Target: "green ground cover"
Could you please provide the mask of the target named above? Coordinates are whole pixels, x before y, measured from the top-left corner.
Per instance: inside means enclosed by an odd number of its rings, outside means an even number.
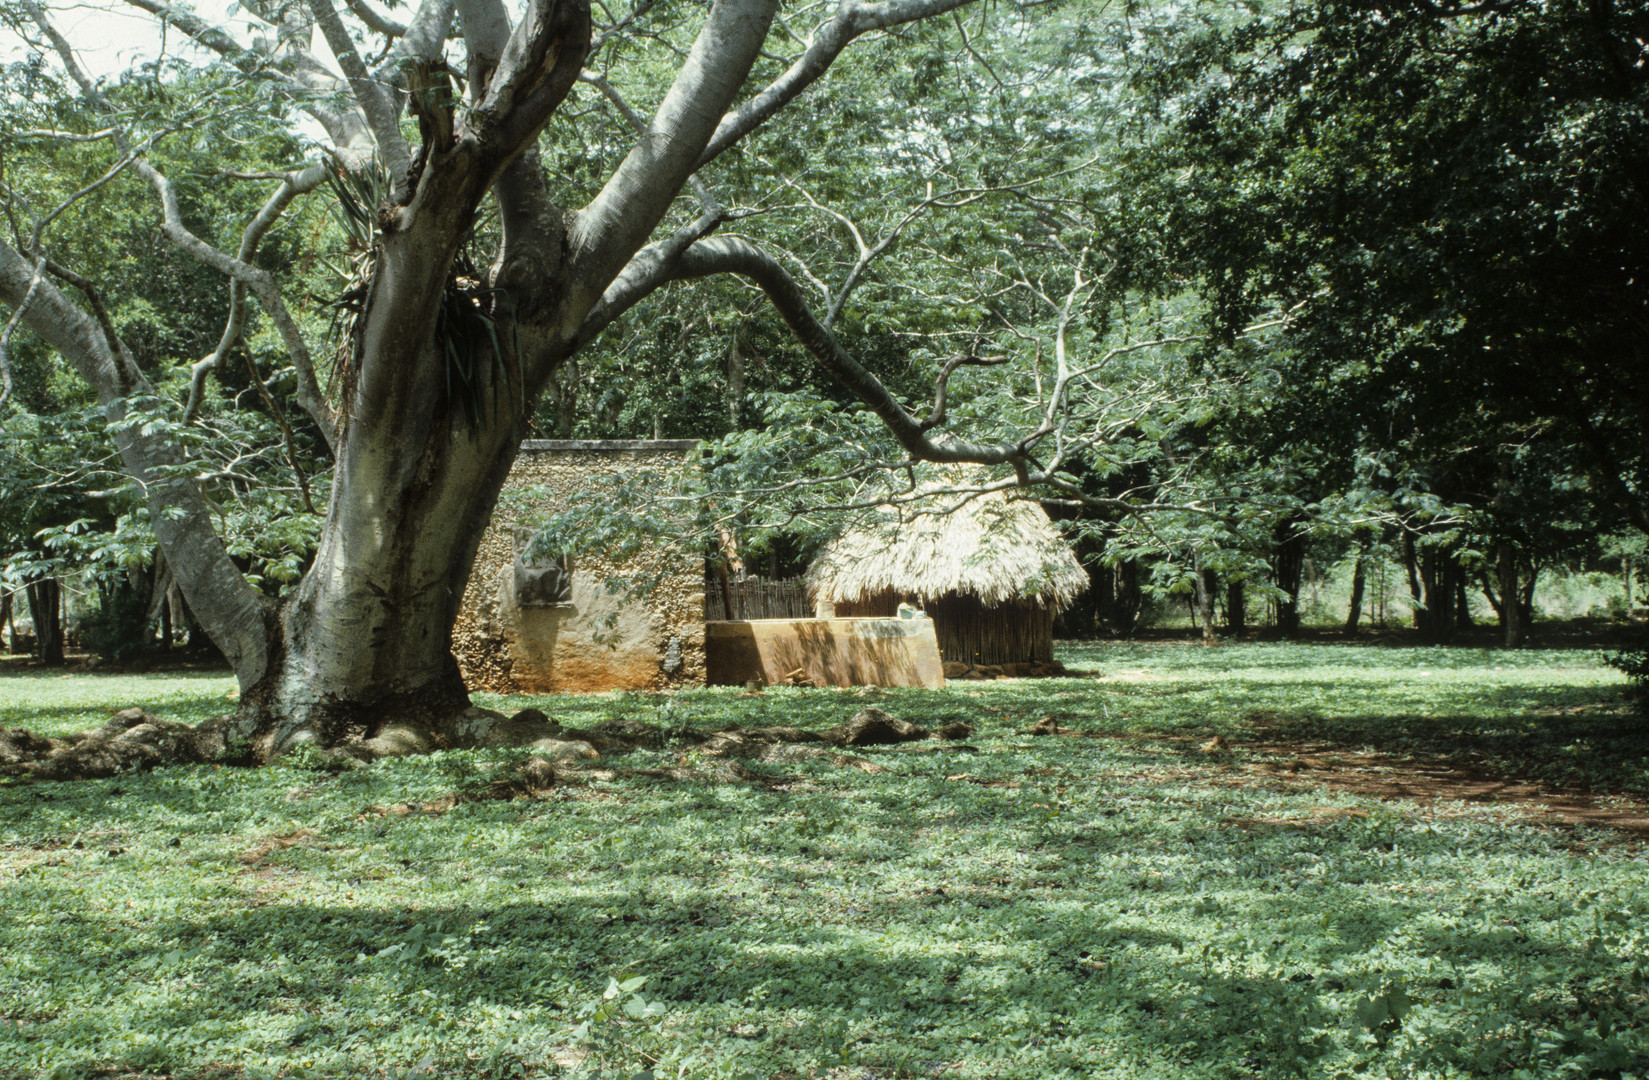
[[[1101,678],[952,685],[943,692],[699,691],[675,695],[483,700],[494,707],[538,706],[572,726],[623,716],[671,729],[782,723],[824,728],[869,702],[928,727],[959,718],[979,729],[969,744],[865,749],[872,771],[822,760],[750,766],[765,783],[608,778],[557,786],[542,798],[457,803],[519,754],[449,752],[340,774],[290,763],[259,770],[192,767],[69,785],[0,784],[0,1076],[549,1076],[832,1077],[1627,1077],[1649,1075],[1649,877],[1641,849],[1608,834],[1544,829],[1506,808],[1388,803],[1261,779],[1239,768],[1249,751],[1201,753],[1198,739],[1291,738],[1429,757],[1469,757],[1521,776],[1565,777],[1607,790],[1649,791],[1649,736],[1617,710],[1589,708],[1619,698],[1620,677],[1583,652],[1498,653],[1315,646],[1186,647],[1105,645],[1067,650],[1064,660]],[[133,703],[192,719],[222,709],[229,680],[90,675],[56,680],[0,676],[0,723],[70,731]],[[1041,738],[1017,734],[1044,716],[1101,738]],[[676,763],[680,750],[632,754],[625,765]]]

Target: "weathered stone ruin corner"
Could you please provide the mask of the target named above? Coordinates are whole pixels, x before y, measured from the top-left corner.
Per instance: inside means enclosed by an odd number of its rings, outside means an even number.
[[[592,692],[621,689],[657,689],[705,682],[703,556],[698,550],[654,545],[622,564],[597,551],[573,552],[565,565],[525,565],[518,557],[522,535],[516,515],[502,501],[481,543],[454,632],[454,651],[470,688],[499,693]],[[676,470],[697,468],[695,440],[531,440],[523,443],[504,492],[539,486],[547,490],[547,512],[594,496],[601,477],[641,469]],[[614,577],[661,573],[661,584],[644,597],[608,592],[605,582]]]

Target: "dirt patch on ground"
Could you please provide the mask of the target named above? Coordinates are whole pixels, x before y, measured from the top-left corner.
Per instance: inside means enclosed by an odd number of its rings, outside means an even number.
[[[1638,844],[1649,842],[1649,799],[1637,795],[1600,793],[1554,787],[1538,781],[1495,775],[1461,762],[1402,758],[1379,753],[1352,751],[1326,744],[1218,740],[1199,749],[1213,758],[1229,755],[1231,768],[1245,780],[1281,782],[1291,787],[1334,790],[1390,801],[1400,800],[1425,805],[1451,801],[1507,807],[1547,824],[1594,826],[1618,831]]]
[[[1580,789],[1555,787],[1541,781],[1501,775],[1457,761],[1415,758],[1350,750],[1328,743],[1279,740],[1240,741],[1219,736],[1189,748],[1185,740],[1165,739],[1177,752],[1228,768],[1228,782],[1245,785],[1267,783],[1298,790],[1332,790],[1389,801],[1404,801],[1424,806],[1452,802],[1500,806],[1554,826],[1592,826],[1616,831],[1635,848],[1649,843],[1649,797],[1625,793],[1601,793]],[[1114,735],[1068,729],[1047,717],[1019,734],[1071,738],[1118,738]],[[972,779],[962,774],[948,779]]]

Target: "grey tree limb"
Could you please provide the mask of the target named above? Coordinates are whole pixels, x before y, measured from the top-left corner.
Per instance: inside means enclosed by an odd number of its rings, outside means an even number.
[[[317,23],[347,80],[354,99],[372,133],[379,159],[390,178],[393,201],[399,204],[406,202],[411,152],[399,128],[400,104],[394,91],[368,71],[330,0],[308,0]]]
[[[149,500],[153,525],[192,609],[233,666],[243,690],[261,678],[268,662],[266,604],[234,565],[216,532],[208,506],[198,487],[177,468],[183,461],[178,450],[161,431],[145,434],[140,426],[117,424],[127,413],[127,398],[133,393],[153,393],[128,357],[119,356],[97,323],[66,298],[55,285],[38,277],[35,267],[10,245],[0,240],[0,301],[22,312],[24,324],[65,359],[93,389],[115,428],[115,441],[128,474],[140,485]],[[33,289],[31,303],[22,303]],[[128,385],[133,374],[139,382]]]
[[[882,3],[859,3],[843,0],[835,15],[817,28],[807,48],[778,79],[721,119],[714,134],[703,150],[698,165],[705,165],[774,115],[824,74],[839,55],[854,39],[867,33],[957,10],[974,0],[888,0]]]
[[[696,171],[704,149],[755,61],[776,13],[776,0],[716,0],[673,84],[641,137],[595,199],[578,214],[569,238],[575,279],[592,287],[587,305],[592,307],[606,287],[644,244],[690,176]]]
[[[1024,452],[1012,444],[980,444],[945,435],[941,442],[931,439],[918,420],[892,395],[876,376],[858,362],[812,312],[799,285],[777,259],[744,238],[722,236],[699,241],[684,251],[675,262],[674,278],[691,279],[723,274],[739,275],[761,288],[787,325],[818,362],[834,379],[872,410],[906,451],[919,460],[994,465],[1013,464],[1021,483],[1039,480],[1027,475],[1030,466]]]
[[[408,32],[408,25],[397,21],[379,12],[364,0],[346,0],[347,7],[370,29],[387,37],[398,38],[405,36]]]
[[[272,53],[248,47],[221,30],[204,21],[189,10],[163,0],[124,0],[130,5],[156,16],[185,34],[196,43],[227,60],[246,75],[271,82],[325,128],[338,153],[355,167],[370,156],[371,135],[364,118],[354,110],[336,110],[326,102],[340,86],[338,78],[313,57],[298,50],[290,50],[294,71],[283,70]]]

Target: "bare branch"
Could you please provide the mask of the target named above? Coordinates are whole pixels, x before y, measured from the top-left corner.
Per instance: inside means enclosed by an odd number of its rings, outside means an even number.
[[[0,407],[9,399],[13,390],[13,375],[9,357],[9,345],[12,335],[33,302],[43,278],[46,259],[37,256],[31,282],[0,335]]]
[[[628,105],[621,95],[606,78],[598,73],[586,70],[580,73],[580,80],[593,86],[622,114],[636,133],[645,137],[647,133],[646,121]],[[721,209],[720,200],[715,197],[701,177],[695,172],[688,180],[705,214],[717,214]]]
[[[666,240],[650,245],[637,253],[609,286],[581,326],[572,346],[574,351],[591,341],[607,326],[656,289],[673,279],[681,254],[698,241],[711,234],[725,220],[721,212],[707,212],[692,223],[683,227]]]
[[[925,432],[946,423],[948,418],[947,402],[949,377],[961,366],[1000,366],[1009,362],[1006,356],[980,357],[969,355],[954,356],[946,361],[935,381],[935,393],[933,407],[928,417],[921,421],[919,428]]]
[[[887,0],[881,3],[860,3],[844,0],[833,17],[820,25],[815,31],[810,45],[785,73],[739,108],[723,117],[700,157],[698,166],[706,164],[771,117],[825,73],[840,53],[856,38],[868,32],[884,29],[959,9],[973,0]]]
[[[447,37],[452,27],[455,0],[422,0],[412,20],[401,35],[392,53],[388,67],[406,59],[421,59],[432,62],[441,59]],[[380,77],[386,77],[396,85],[400,85],[394,73],[380,69]]]
[[[380,13],[363,0],[345,0],[348,7],[368,28],[387,37],[398,38],[405,36],[408,30],[407,26]]]
[[[153,526],[198,617],[234,667],[243,690],[263,677],[268,659],[264,624],[265,603],[232,562],[213,528],[208,507],[193,481],[180,478],[174,467],[181,459],[176,447],[159,435],[128,425],[116,429],[115,441],[127,473],[149,494]],[[114,422],[125,415],[127,397],[133,392],[153,392],[129,360],[116,354],[103,331],[67,300],[56,286],[39,281],[38,269],[0,240],[0,300],[24,311],[24,322],[88,382]],[[22,300],[33,290],[38,290],[32,302],[25,307]],[[126,371],[135,373],[136,385],[128,385]]]
[[[131,161],[131,167],[152,184],[160,198],[163,216],[161,228],[171,241],[199,261],[252,290],[275,325],[298,372],[300,400],[331,440],[334,436],[335,423],[316,382],[309,350],[296,320],[290,315],[274,277],[249,261],[261,239],[296,195],[316,188],[326,176],[320,165],[289,175],[243,234],[241,258],[233,257],[204,242],[184,225],[174,189],[166,177],[135,152],[123,131],[116,127],[112,139]],[[66,40],[56,31],[33,0],[19,0],[51,39],[63,64],[90,103],[106,113],[113,111],[84,71]]]
[[[258,291],[259,297],[273,318],[296,371],[298,402],[320,428],[329,445],[336,449],[337,420],[318,383],[311,354],[298,326],[286,311],[283,301],[271,278],[268,291]],[[260,243],[294,199],[316,188],[326,179],[326,168],[317,163],[305,169],[283,175],[279,186],[244,230],[236,260],[250,267]],[[184,417],[191,420],[197,412],[204,378],[239,340],[244,321],[244,299],[249,283],[233,276],[230,282],[230,310],[225,328],[215,351],[195,364],[191,372],[191,393]]]
[[[106,128],[96,132],[82,134],[44,129],[38,129],[14,132],[10,137],[20,142],[37,141],[54,141],[74,144],[101,141],[112,137],[116,129]]]
[[[411,152],[400,132],[398,123],[399,103],[391,89],[373,77],[368,71],[330,0],[307,0],[319,27],[347,79],[357,105],[365,117],[373,136],[379,158],[390,177],[393,201],[398,205],[406,202]]]
[[[509,17],[501,0],[456,0],[467,52],[466,67],[467,89],[470,101],[476,105],[486,98],[495,71],[511,37],[512,28]]]
[[[486,90],[471,113],[470,128],[496,152],[500,168],[531,142],[574,85],[590,43],[589,0],[530,0],[521,22],[510,31],[500,53],[492,54],[497,33],[510,25],[501,8],[485,0],[466,0],[465,19],[476,8],[486,21],[480,29],[485,38],[484,46],[471,53],[472,101],[480,88]]]
[[[592,42],[589,55],[594,56],[606,42],[629,27],[652,9],[657,0],[642,0],[629,14],[606,28]]]
[[[675,277],[688,279],[728,273],[744,277],[760,287],[801,342],[832,377],[862,401],[879,417],[904,449],[918,459],[937,462],[970,462],[988,465],[1013,464],[1021,482],[1026,482],[1027,460],[1023,452],[1008,444],[979,444],[949,436],[941,444],[930,440],[918,421],[900,404],[879,380],[852,357],[829,329],[822,325],[807,306],[799,286],[778,261],[744,238],[722,237],[699,241],[681,255]]]
[[[338,112],[324,102],[339,86],[338,77],[308,53],[289,48],[295,71],[282,70],[272,52],[248,48],[223,31],[209,24],[187,9],[163,0],[125,0],[131,5],[158,17],[167,25],[178,29],[199,45],[223,57],[246,75],[271,82],[325,127],[338,150],[357,165],[369,155],[366,144],[370,137],[363,118],[353,111]]]

